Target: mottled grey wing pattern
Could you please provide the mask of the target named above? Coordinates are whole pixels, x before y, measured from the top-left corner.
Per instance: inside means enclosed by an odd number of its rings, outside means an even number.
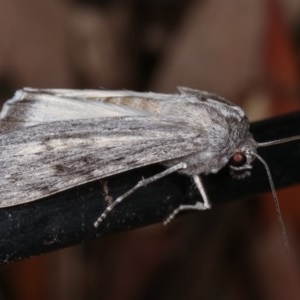
[[[190,129],[188,123],[176,122],[175,124],[169,119],[141,116],[132,116],[97,119],[58,121],[24,128],[0,135],[0,164],[1,168],[0,185],[0,207],[9,206],[32,201],[69,188],[91,181],[139,167],[172,159],[182,157],[201,149],[199,138],[200,131],[196,132]]]

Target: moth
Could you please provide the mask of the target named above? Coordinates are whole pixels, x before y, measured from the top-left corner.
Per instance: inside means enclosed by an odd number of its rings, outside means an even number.
[[[180,87],[175,94],[145,93],[126,91],[91,90],[46,89],[25,88],[16,92],[13,98],[6,102],[0,115],[0,207],[6,207],[37,200],[73,187],[85,183],[144,166],[159,163],[167,167],[164,171],[149,178],[143,179],[132,188],[109,205],[94,224],[96,228],[112,209],[137,189],[174,172],[178,172],[191,176],[204,201],[191,205],[181,205],[170,214],[165,223],[170,222],[180,211],[193,209],[198,210],[210,209],[211,205],[201,179],[202,174],[216,173],[228,164],[234,177],[242,178],[249,175],[254,158],[260,160],[265,168],[268,176],[280,221],[284,230],[278,202],[271,174],[266,162],[257,153],[257,148],[299,139],[299,136],[276,141],[259,143],[254,140],[249,130],[249,122],[243,110],[238,106],[219,96],[203,91]]]

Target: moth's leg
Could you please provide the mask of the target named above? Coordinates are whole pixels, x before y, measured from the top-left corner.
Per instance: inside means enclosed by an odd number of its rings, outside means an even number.
[[[186,163],[179,163],[167,169],[162,172],[148,178],[144,179],[140,181],[132,188],[120,196],[111,204],[107,206],[105,210],[96,221],[94,224],[95,227],[98,227],[100,223],[104,220],[110,211],[119,203],[129,196],[138,189],[151,183],[156,181],[161,178],[166,176],[177,171],[184,169],[187,167]]]
[[[211,208],[211,204],[207,196],[203,183],[201,179],[198,175],[193,175],[193,179],[195,184],[199,191],[203,199],[203,203],[199,202],[199,201],[192,205],[181,205],[176,208],[168,217],[164,222],[164,225],[168,224],[178,213],[184,210],[204,210],[209,209]]]

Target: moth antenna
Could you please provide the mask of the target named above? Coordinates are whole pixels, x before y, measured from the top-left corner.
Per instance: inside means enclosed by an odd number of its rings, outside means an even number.
[[[289,245],[286,230],[282,216],[280,207],[278,199],[273,180],[269,167],[265,160],[260,156],[256,153],[252,153],[251,151],[251,154],[255,156],[264,166],[268,177],[269,182],[273,197],[275,205],[277,215],[280,226],[284,244],[286,252],[289,252]]]
[[[265,147],[274,145],[279,144],[285,143],[293,141],[300,140],[300,135],[296,135],[296,136],[289,137],[276,140],[271,141],[263,142],[257,144],[258,147]]]

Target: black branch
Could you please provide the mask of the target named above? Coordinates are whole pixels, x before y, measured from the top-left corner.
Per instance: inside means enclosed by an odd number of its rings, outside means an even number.
[[[108,202],[125,192],[138,182],[142,177],[146,178],[163,170],[161,166],[153,165],[80,186],[31,203],[0,209],[0,263],[7,263],[48,252],[75,244],[120,230],[135,228],[163,221],[174,208],[183,203],[193,203],[201,197],[188,177],[176,174],[171,175],[138,190],[112,211],[98,228],[94,228],[93,224],[106,207]],[[270,189],[266,173],[263,166],[256,160],[253,165],[253,171],[251,176],[242,180],[234,180],[228,173],[227,167],[216,175],[210,175],[203,178],[209,198],[214,205],[257,195]],[[267,162],[271,170],[276,188],[289,186],[300,182],[300,141],[296,141],[259,149],[259,153]],[[267,141],[300,134],[300,112],[251,124],[251,130],[257,142]]]

